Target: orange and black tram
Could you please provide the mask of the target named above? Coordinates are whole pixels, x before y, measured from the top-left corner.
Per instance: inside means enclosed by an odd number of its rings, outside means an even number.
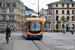
[[[23,24],[22,27],[22,35],[27,39],[42,39],[43,37],[43,20],[40,18],[27,18]]]

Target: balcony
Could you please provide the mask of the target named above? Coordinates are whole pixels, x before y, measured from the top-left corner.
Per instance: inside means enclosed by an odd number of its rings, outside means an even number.
[[[22,14],[16,14],[20,16]]]
[[[16,20],[0,20],[0,22],[16,22]]]
[[[11,15],[15,15],[15,13],[2,13],[2,15],[7,15],[5,14]]]
[[[16,21],[20,23],[22,22],[20,21]]]
[[[15,13],[7,13],[10,15],[15,15]]]
[[[2,13],[2,15],[6,15],[6,13]]]
[[[17,6],[0,6],[0,7],[5,8],[17,8]]]
[[[67,14],[65,15],[69,15],[71,14]]]
[[[7,20],[10,22],[16,22],[16,20]]]
[[[13,15],[15,15],[15,13],[10,13]]]

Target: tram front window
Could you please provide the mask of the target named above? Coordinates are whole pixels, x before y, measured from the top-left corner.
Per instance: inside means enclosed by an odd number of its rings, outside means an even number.
[[[39,21],[32,21],[28,22],[28,28],[29,32],[36,34],[36,33],[40,33],[41,31],[41,22]]]

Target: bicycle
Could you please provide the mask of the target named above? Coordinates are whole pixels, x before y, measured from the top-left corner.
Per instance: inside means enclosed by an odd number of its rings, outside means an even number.
[[[7,40],[6,38],[7,41],[7,45],[9,42],[9,37],[7,37]]]
[[[7,35],[6,41],[7,39],[7,45],[9,42],[9,36]]]

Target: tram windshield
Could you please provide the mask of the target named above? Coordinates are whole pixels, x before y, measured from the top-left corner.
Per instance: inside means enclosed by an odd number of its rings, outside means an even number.
[[[37,33],[41,32],[41,22],[39,21],[29,21],[28,24],[28,28],[29,32],[33,33]]]

